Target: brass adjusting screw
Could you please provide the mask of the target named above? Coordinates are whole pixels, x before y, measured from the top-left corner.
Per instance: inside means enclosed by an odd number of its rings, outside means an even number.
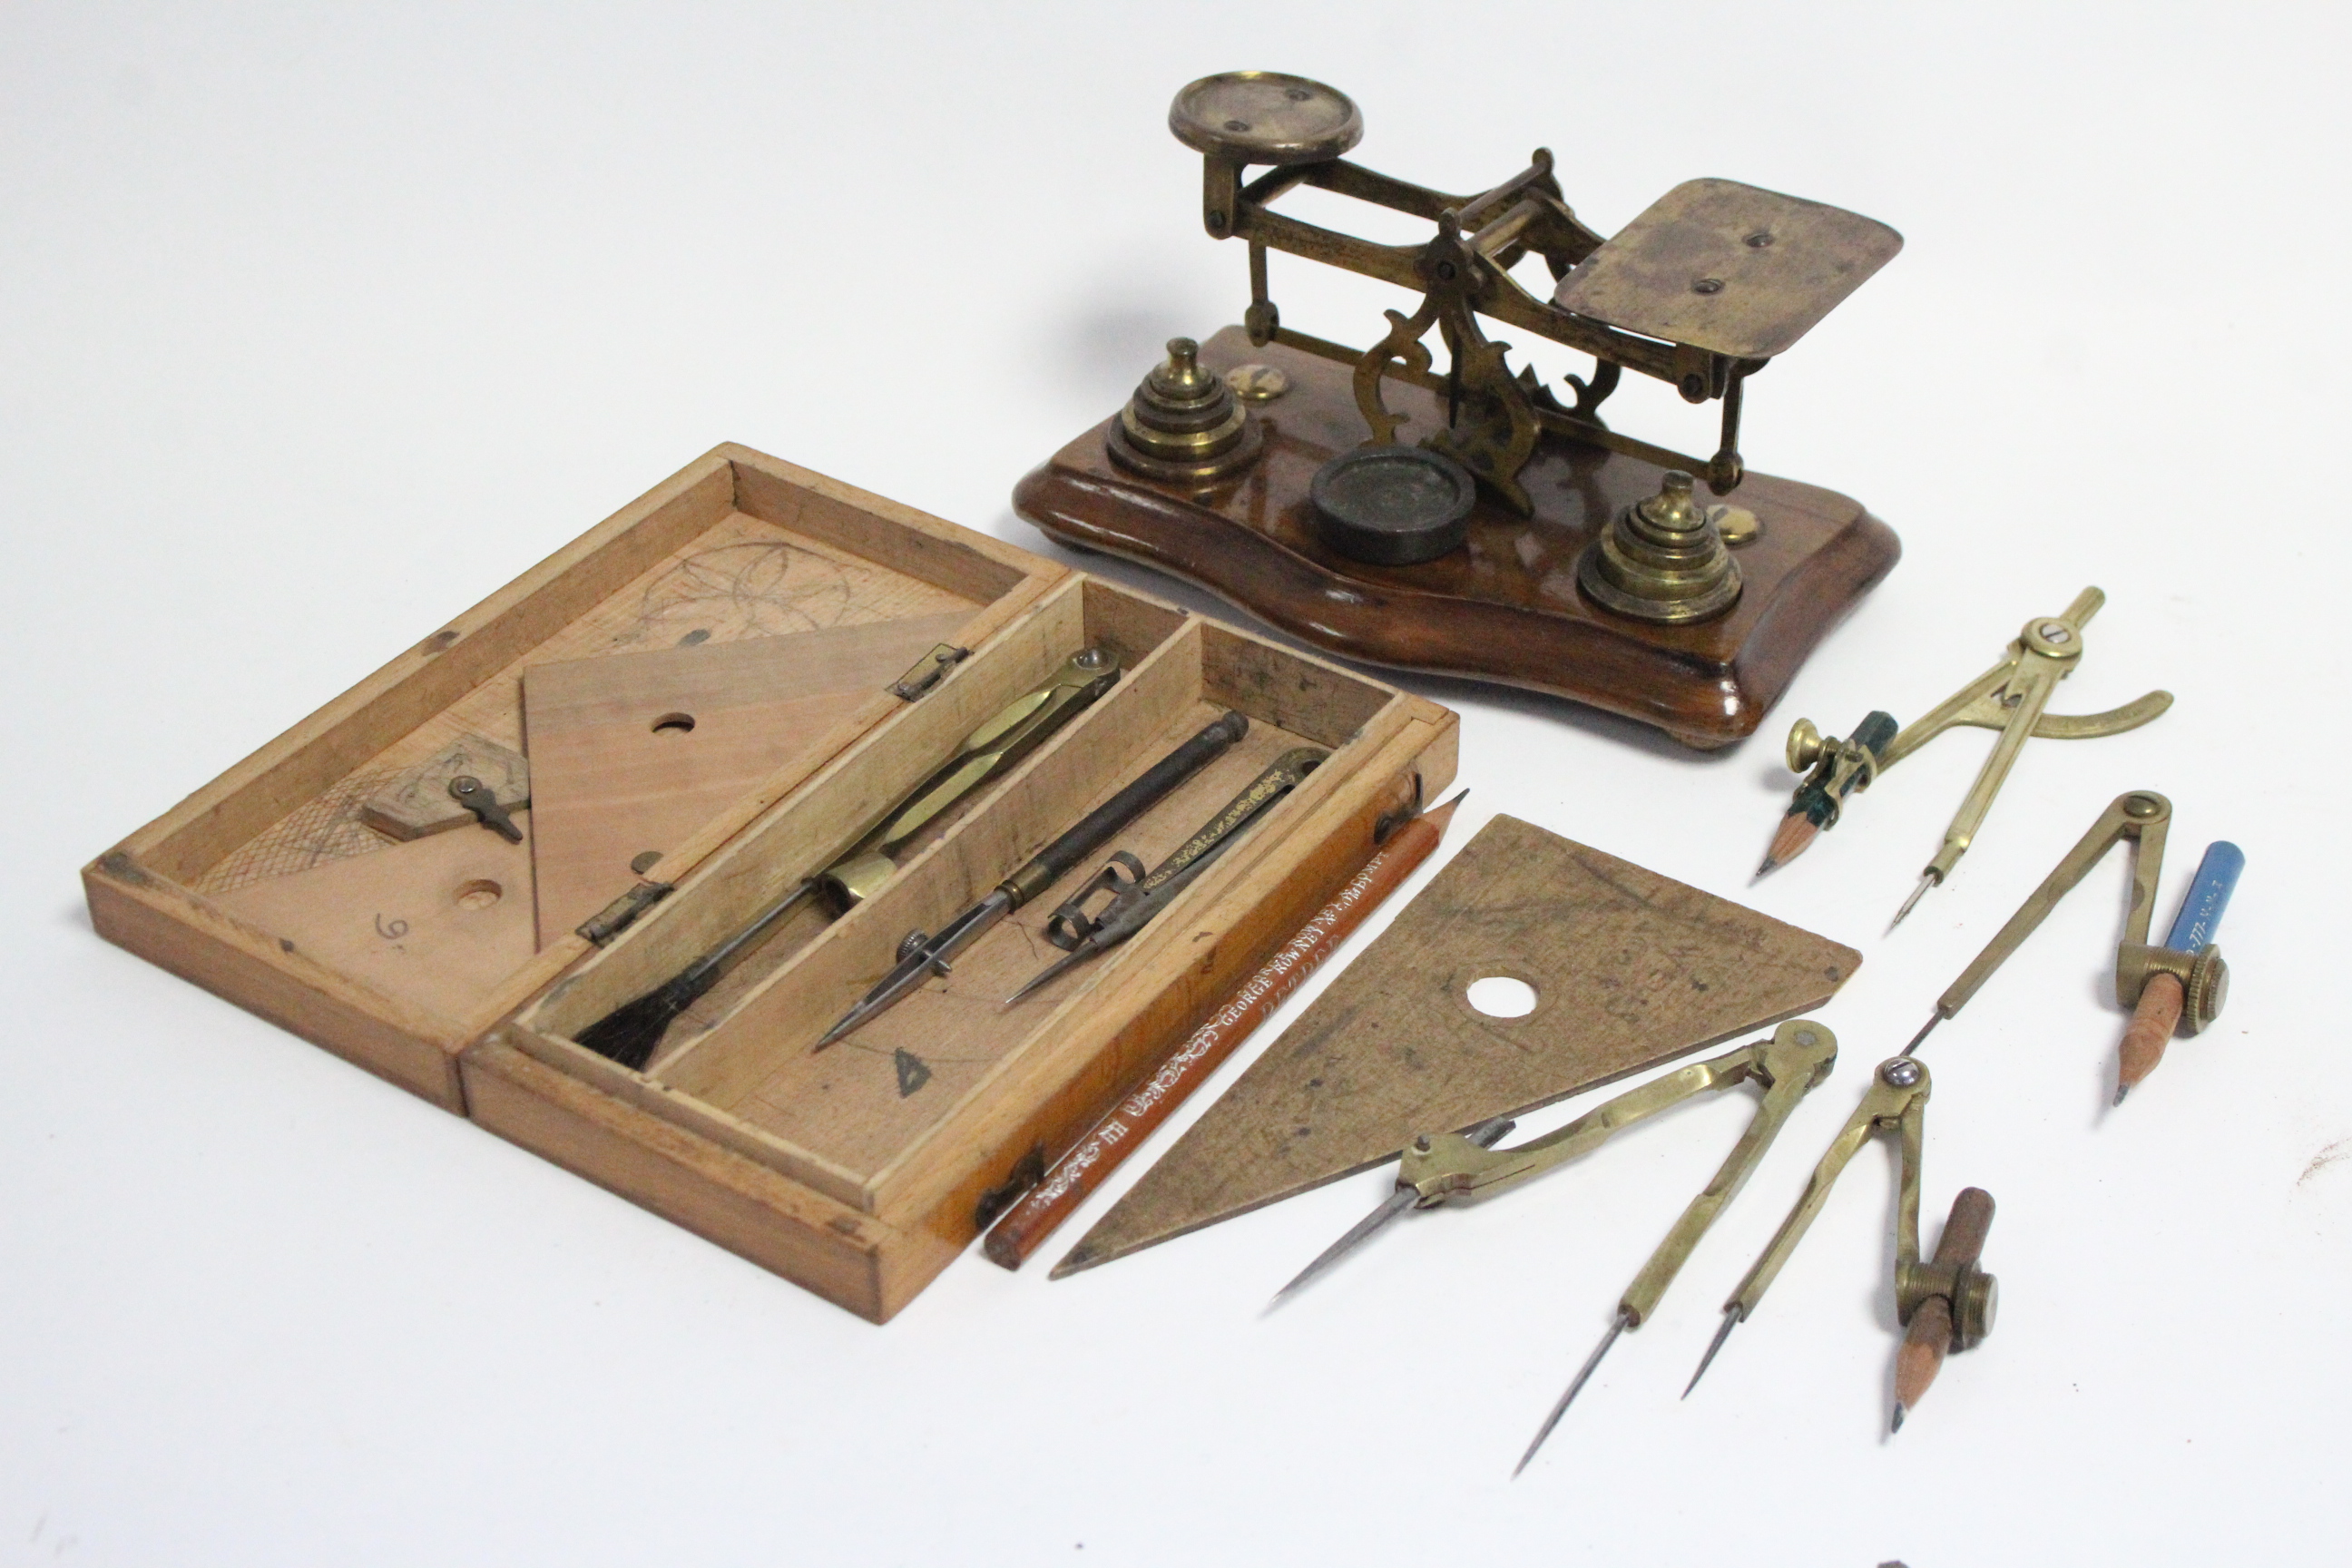
[[[1254,463],[1263,447],[1263,436],[1255,416],[1237,400],[1226,379],[1199,365],[1197,342],[1181,336],[1168,342],[1169,360],[1148,374],[1106,437],[1109,456],[1121,466],[1152,479],[1202,485],[1229,477]]]
[[[1580,585],[1589,597],[1613,613],[1650,622],[1677,624],[1705,620],[1724,613],[1738,600],[1743,585],[1739,568],[1725,543],[1713,511],[1693,501],[1694,477],[1685,471],[1665,471],[1658,495],[1625,507],[1586,551],[1577,569]]]

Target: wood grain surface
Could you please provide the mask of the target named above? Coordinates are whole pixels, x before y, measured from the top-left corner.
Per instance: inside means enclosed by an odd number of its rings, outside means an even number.
[[[605,584],[593,602],[522,648],[486,680],[442,708],[425,713],[408,733],[384,736],[382,753],[320,793],[296,800],[288,812],[198,875],[195,890],[214,893],[332,859],[380,850],[386,841],[361,819],[366,801],[412,766],[428,760],[469,733],[525,752],[521,679],[526,665],[722,643],[811,630],[978,610],[971,602],[740,510],[722,509],[702,530],[632,578]]]
[[[1519,479],[1535,500],[1535,517],[1523,520],[1482,493],[1465,547],[1418,566],[1370,566],[1336,554],[1315,535],[1309,484],[1318,468],[1368,438],[1346,368],[1276,343],[1254,349],[1239,328],[1226,328],[1202,346],[1200,363],[1221,373],[1246,360],[1274,364],[1290,377],[1291,390],[1258,411],[1265,429],[1265,456],[1237,478],[1201,491],[1144,479],[1110,464],[1101,426],[1076,438],[1015,488],[1015,509],[1057,541],[1121,555],[1182,577],[1317,647],[1369,663],[1487,679],[1558,694],[1659,727],[1696,748],[1723,747],[1753,731],[1814,647],[1859,596],[1890,570],[1901,553],[1894,532],[1848,496],[1756,473],[1727,499],[1759,514],[1761,536],[1736,552],[1746,584],[1738,603],[1717,620],[1667,627],[1619,617],[1585,601],[1575,582],[1578,556],[1622,506],[1656,494],[1664,469],[1643,460],[1547,436]],[[1399,438],[1413,441],[1444,425],[1441,399],[1392,381],[1383,384],[1390,408],[1412,415]]]
[[[1006,1268],[1016,1268],[1184,1103],[1230,1055],[1309,977],[1436,847],[1457,805],[1452,801],[1406,823],[1373,851],[1365,866],[1229,999],[1048,1170],[1042,1180],[990,1230],[982,1246],[985,1256]]]
[[[1392,1159],[1411,1137],[1538,1107],[1819,1005],[1859,967],[1856,952],[1505,815],[1498,815],[1076,1247],[1064,1268],[1105,1261]],[[1486,977],[1517,978],[1536,991],[1534,1009],[1517,1019],[1486,1016],[1468,1003],[1466,988]]]
[[[710,449],[507,584],[452,618],[85,867],[84,888],[100,933],[455,1111],[466,1110],[455,1054],[578,962],[591,944],[571,934],[519,963],[468,1011],[455,1013],[402,999],[215,901],[239,889],[397,847],[362,819],[368,799],[464,739],[521,749],[521,671],[530,664],[961,612],[971,616],[960,639],[979,649],[1023,620],[1067,572],[1015,548],[731,442]],[[664,858],[672,876],[737,835],[824,763],[813,756],[761,778]],[[873,724],[901,718],[905,703],[877,691],[861,716]],[[502,920],[530,900],[510,890]]]
[[[526,841],[516,845],[468,817],[469,826],[247,886],[215,897],[220,906],[338,972],[391,997],[455,1021],[473,1016],[532,956],[531,837],[535,813],[520,812],[512,817]]]
[[[759,781],[828,742],[828,735],[935,645],[954,640],[969,615],[950,614],[532,666],[523,673],[523,702],[531,767],[539,945],[573,929],[629,888],[636,878]]]
[[[455,778],[470,775],[492,791],[494,799],[511,813],[530,804],[530,778],[527,762],[520,752],[477,735],[464,735],[436,756],[405,772],[361,805],[361,818],[369,827],[403,841],[478,823],[475,815],[452,796],[447,786]]]

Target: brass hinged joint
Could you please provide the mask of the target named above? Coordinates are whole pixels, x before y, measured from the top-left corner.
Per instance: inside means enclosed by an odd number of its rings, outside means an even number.
[[[1991,1204],[1978,1189],[1964,1189],[1946,1226],[1947,1244],[1933,1260],[1923,1261],[1919,1241],[1925,1113],[1933,1085],[1926,1065],[1912,1055],[1900,1055],[1880,1064],[1863,1100],[1825,1152],[1776,1235],[1725,1303],[1726,1321],[1707,1355],[1710,1361],[1732,1325],[1750,1316],[1825,1205],[1835,1183],[1851,1160],[1874,1134],[1893,1138],[1899,1152],[1895,1288],[1898,1318],[1906,1326],[1929,1300],[1941,1297],[1949,1304],[1951,1327],[1949,1350],[1967,1350],[1980,1342],[1994,1326],[1998,1282],[1977,1264],[1982,1229],[1989,1227]],[[1977,1231],[1969,1246],[1957,1246],[1963,1227]],[[1972,1211],[1980,1217],[1973,1226],[1963,1226],[1963,1215]]]
[[[576,933],[600,947],[606,945],[632,924],[650,908],[675,890],[674,883],[640,882],[617,898],[576,929]]]
[[[2192,1035],[2213,1022],[2226,999],[2228,973],[2217,946],[2207,943],[2195,952],[2176,951],[2148,942],[2172,811],[2168,798],[2152,790],[2134,790],[2118,795],[1938,1000],[1935,1020],[1950,1018],[2118,841],[2132,845],[2130,903],[2115,967],[2115,994],[2125,1009],[2135,1008],[2151,975],[2172,973],[2184,988],[2183,1026]]]
[[[904,675],[887,689],[891,694],[905,701],[912,702],[938,685],[953,667],[970,656],[970,648],[941,643],[934,647]]]

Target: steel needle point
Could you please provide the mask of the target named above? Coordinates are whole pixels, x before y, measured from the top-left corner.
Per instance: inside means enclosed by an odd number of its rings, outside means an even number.
[[[1414,1205],[1419,1194],[1410,1186],[1400,1185],[1380,1206],[1363,1217],[1344,1235],[1328,1247],[1270,1299],[1262,1313],[1269,1312],[1362,1242]]]
[[[1914,1055],[1931,1032],[1944,1018],[1945,1015],[1938,1009],[1912,1038],[1900,1053],[1905,1056]]]
[[[1631,1324],[1630,1315],[1622,1306],[1609,1330],[1552,1409],[1512,1472],[1514,1479],[1527,1468],[1621,1333]]]
[[[1686,1399],[1726,1342],[1729,1333],[1739,1321],[1737,1305],[1725,1309],[1724,1321],[1710,1343],[1691,1380],[1684,1391],[1682,1397]]]
[[[1271,1298],[1260,1316],[1272,1310],[1315,1277],[1331,1267],[1349,1251],[1418,1205],[1421,1195],[1415,1188],[1401,1182],[1385,1200],[1316,1258],[1308,1266]],[[1517,1122],[1509,1117],[1496,1117],[1475,1125],[1464,1135],[1481,1148],[1491,1148],[1512,1131]]]
[[[1890,931],[1901,923],[1929,889],[1937,885],[1939,879],[1932,869],[1924,873],[1920,882],[1903,904],[1888,928]]]

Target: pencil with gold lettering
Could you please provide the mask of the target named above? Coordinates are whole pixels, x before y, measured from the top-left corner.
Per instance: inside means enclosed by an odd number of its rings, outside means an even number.
[[[1460,795],[1398,826],[1341,889],[1212,1016],[1053,1165],[1041,1181],[998,1221],[983,1240],[983,1255],[1006,1268],[1017,1268],[1152,1131],[1171,1116],[1209,1077],[1435,849],[1462,798]],[[1075,1251],[1053,1269],[1055,1279],[1085,1266],[1087,1259]]]

